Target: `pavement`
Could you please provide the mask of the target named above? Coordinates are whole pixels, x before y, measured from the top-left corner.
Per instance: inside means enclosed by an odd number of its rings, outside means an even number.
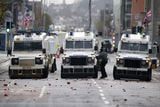
[[[155,71],[160,72],[160,65],[159,67],[155,69]]]
[[[0,64],[1,64],[9,60],[10,59],[9,55],[7,58],[7,54],[3,51],[0,51]]]

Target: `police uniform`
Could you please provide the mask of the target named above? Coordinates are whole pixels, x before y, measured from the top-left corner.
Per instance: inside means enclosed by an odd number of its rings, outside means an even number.
[[[108,60],[107,53],[103,51],[102,52],[101,51],[97,57],[99,67],[100,65],[100,69],[102,76],[99,78],[103,78],[107,77],[107,74],[105,70],[105,66],[108,62]]]

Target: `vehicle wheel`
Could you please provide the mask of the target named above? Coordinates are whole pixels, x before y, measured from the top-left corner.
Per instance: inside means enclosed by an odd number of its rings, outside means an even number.
[[[116,81],[117,80],[121,78],[117,75],[116,76],[117,69],[114,65],[113,72],[113,77]]]
[[[42,78],[47,78],[48,76],[48,67],[45,67],[43,70]]]
[[[55,58],[51,68],[51,73],[54,73],[57,69],[56,60]]]
[[[63,74],[63,66],[61,66],[61,78],[66,78],[66,76],[67,75]]]
[[[95,71],[93,77],[93,78],[97,78],[98,76],[98,67],[96,66],[95,65],[94,70]]]
[[[10,68],[10,67],[9,65],[8,74],[10,79],[14,79],[14,77],[13,77],[11,72],[12,72]]]
[[[148,72],[148,76],[146,77],[146,81],[151,81],[152,77],[152,69],[149,69]]]
[[[51,71],[51,73],[54,73],[55,72],[55,68],[54,64],[52,64]]]

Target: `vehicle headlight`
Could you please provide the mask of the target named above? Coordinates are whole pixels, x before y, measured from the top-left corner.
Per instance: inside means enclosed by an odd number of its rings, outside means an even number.
[[[68,64],[66,63],[70,63],[70,58],[69,57],[65,57],[64,59],[63,57],[63,63]]]
[[[35,64],[43,64],[43,59],[41,58],[35,58]]]
[[[123,65],[124,63],[124,59],[121,59],[117,58],[117,61],[116,61],[118,65]]]
[[[142,66],[144,67],[148,67],[149,64],[149,60],[143,60],[141,63]]]
[[[90,57],[88,57],[88,63],[94,63],[94,58]]]
[[[12,58],[11,60],[11,64],[14,65],[18,65],[19,63],[19,58]]]

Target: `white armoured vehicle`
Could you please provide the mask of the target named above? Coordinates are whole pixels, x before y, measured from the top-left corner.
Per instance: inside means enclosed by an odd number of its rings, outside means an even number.
[[[150,56],[152,52],[150,39],[149,36],[150,35],[143,35],[139,33],[137,34],[123,34],[120,41],[119,40],[118,50],[116,58],[116,64],[114,65],[113,74],[114,79],[127,78],[131,78],[143,80],[150,81],[152,77],[151,61],[151,57]]]
[[[96,59],[96,53],[95,49],[96,41],[92,32],[69,32],[71,33],[67,33],[65,39],[63,49],[64,49],[64,53],[62,58],[61,73],[61,77],[64,78],[69,78],[90,77],[97,78],[97,74]]]
[[[46,35],[36,35],[35,33],[33,34],[25,34],[15,35],[14,38],[12,45],[12,55],[11,62],[9,66],[9,77],[12,78],[27,78],[38,77],[47,78],[48,76],[48,67],[49,69],[48,61],[48,57],[46,54],[46,50],[45,50],[43,45],[43,41]]]

